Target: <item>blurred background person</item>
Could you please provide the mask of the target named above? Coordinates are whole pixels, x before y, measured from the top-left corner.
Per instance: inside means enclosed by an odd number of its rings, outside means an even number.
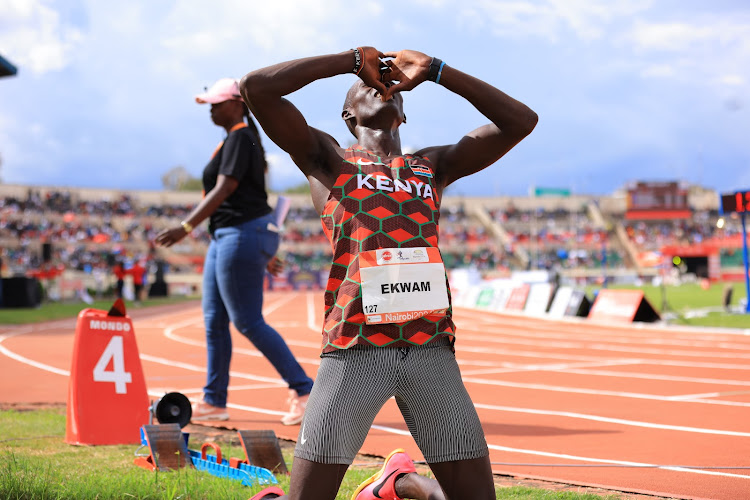
[[[227,420],[229,416],[226,408],[232,345],[229,326],[230,322],[267,358],[290,387],[289,410],[281,419],[284,425],[300,424],[313,382],[300,365],[279,333],[265,322],[262,314],[264,273],[279,246],[280,238],[267,197],[265,178],[267,165],[257,128],[240,96],[237,80],[224,77],[196,98],[196,102],[211,104],[210,111],[212,122],[226,130],[227,136],[217,147],[203,172],[203,199],[178,226],[164,230],[156,236],[155,243],[168,248],[182,239],[207,217],[211,238],[204,264],[202,301],[207,343],[207,380],[202,401],[193,408],[193,421]]]

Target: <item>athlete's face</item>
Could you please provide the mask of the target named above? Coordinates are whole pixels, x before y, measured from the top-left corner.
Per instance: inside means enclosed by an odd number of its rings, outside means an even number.
[[[404,121],[403,103],[403,99],[400,93],[396,93],[387,101],[382,101],[380,92],[377,90],[366,85],[360,80],[352,86],[347,96],[347,103],[358,120],[359,123],[374,118],[382,118],[389,121],[395,119],[400,123]]]

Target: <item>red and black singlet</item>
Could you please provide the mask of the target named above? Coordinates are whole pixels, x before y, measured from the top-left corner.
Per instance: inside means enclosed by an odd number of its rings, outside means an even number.
[[[439,204],[432,165],[427,158],[410,155],[384,159],[356,145],[346,150],[339,175],[332,189],[321,216],[322,226],[332,245],[333,253],[332,265],[325,293],[325,317],[323,331],[323,352],[329,352],[359,344],[394,347],[428,344],[444,336],[453,336],[455,329],[450,305],[444,313],[433,314],[401,323],[366,324],[363,308],[358,256],[360,252],[388,248],[438,247]]]

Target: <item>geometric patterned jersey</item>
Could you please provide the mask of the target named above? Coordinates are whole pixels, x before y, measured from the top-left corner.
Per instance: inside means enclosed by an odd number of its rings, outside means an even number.
[[[439,206],[431,162],[425,157],[405,155],[384,159],[356,145],[347,149],[339,174],[331,191],[321,216],[323,228],[331,243],[333,252],[332,264],[325,292],[325,314],[322,343],[323,353],[362,344],[384,347],[399,347],[428,344],[445,336],[453,337],[455,332],[447,276],[446,281],[449,305],[445,313],[433,314],[401,323],[366,324],[362,304],[358,252],[388,248],[438,247]]]

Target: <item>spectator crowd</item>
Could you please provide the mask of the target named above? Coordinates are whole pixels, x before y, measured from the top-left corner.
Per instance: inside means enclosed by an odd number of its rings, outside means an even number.
[[[127,268],[145,266],[147,275],[155,260],[165,261],[171,273],[200,273],[209,237],[205,224],[195,229],[188,238],[168,250],[153,248],[153,239],[159,231],[182,220],[195,205],[176,203],[143,203],[136,194],[120,194],[110,199],[85,199],[74,190],[41,190],[29,187],[25,196],[0,196],[0,254],[2,275],[32,275],[53,267],[101,275],[113,274],[115,264]],[[509,204],[502,208],[484,207],[491,221],[503,230],[508,237],[502,242],[492,236],[487,227],[470,216],[465,209],[471,198],[460,203],[444,204],[440,220],[440,236],[443,258],[448,268],[473,268],[485,274],[506,272],[515,266],[514,253],[522,249],[529,257],[529,268],[554,270],[578,268],[623,267],[627,265],[624,251],[613,236],[611,228],[599,227],[590,220],[584,206],[574,210],[552,209],[520,210]],[[739,231],[737,223],[717,228],[718,213],[704,211],[695,213],[693,218],[670,221],[621,221],[628,238],[639,251],[654,251],[665,245],[696,244],[717,238],[736,237]],[[331,249],[317,214],[310,204],[293,204],[284,223],[282,244],[279,253],[291,272],[326,272],[331,258]],[[50,255],[42,255],[42,245],[49,245]]]

